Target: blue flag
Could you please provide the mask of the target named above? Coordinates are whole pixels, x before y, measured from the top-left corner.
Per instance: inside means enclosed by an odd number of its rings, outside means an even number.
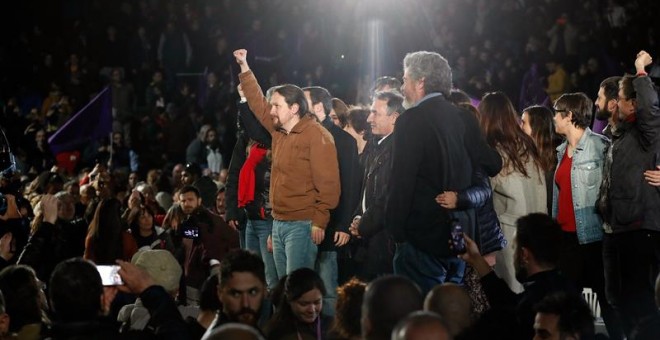
[[[105,88],[84,107],[80,110],[53,134],[48,140],[51,149],[54,154],[62,152],[77,150],[85,144],[103,137],[108,136],[112,131],[112,100],[110,86]]]

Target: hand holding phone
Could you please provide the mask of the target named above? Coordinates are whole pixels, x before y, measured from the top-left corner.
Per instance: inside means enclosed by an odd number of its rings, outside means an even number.
[[[115,265],[97,265],[96,267],[101,277],[103,286],[119,286],[124,284],[122,279],[118,272],[121,266]]]

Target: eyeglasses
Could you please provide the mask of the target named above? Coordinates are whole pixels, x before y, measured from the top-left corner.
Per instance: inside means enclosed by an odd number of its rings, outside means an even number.
[[[569,111],[566,109],[560,109],[553,107],[553,111],[556,113],[564,113]]]

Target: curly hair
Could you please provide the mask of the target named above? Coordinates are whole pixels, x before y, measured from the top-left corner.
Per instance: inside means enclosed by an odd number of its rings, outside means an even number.
[[[339,338],[346,339],[359,337],[361,333],[361,326],[360,322],[362,313],[361,308],[366,287],[366,283],[354,277],[343,285],[337,288],[336,312],[332,327],[332,331],[337,334]]]

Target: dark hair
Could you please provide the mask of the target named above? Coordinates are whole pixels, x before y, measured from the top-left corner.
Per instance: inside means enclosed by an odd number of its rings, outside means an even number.
[[[560,316],[557,324],[561,337],[577,334],[579,339],[592,339],[595,335],[594,319],[590,308],[581,296],[564,292],[557,292],[546,296],[540,302],[535,305],[535,309],[536,313],[551,314]]]
[[[617,76],[612,76],[614,77],[609,77],[604,80],[600,84],[600,88],[604,88],[604,93],[607,101],[618,98],[619,83],[623,77]]]
[[[218,286],[222,288],[232,276],[234,272],[245,272],[250,273],[259,279],[262,283],[266,284],[265,273],[265,266],[261,257],[250,251],[241,249],[237,249],[229,252],[220,264],[219,281]]]
[[[200,198],[201,196],[199,190],[195,187],[191,185],[185,185],[187,186],[183,186],[179,191],[179,195],[182,195],[190,192],[194,193],[197,198]]]
[[[369,284],[366,289],[362,306],[362,316],[367,318],[372,326],[370,334],[363,334],[368,338],[385,339],[389,339],[393,329],[396,324],[410,313],[423,309],[423,296],[418,286],[411,280],[402,276],[388,275],[376,279]]]
[[[195,163],[187,163],[184,168],[183,171],[185,171],[198,177],[202,176],[202,171],[199,165]]]
[[[346,126],[348,119],[349,109],[347,105],[341,99],[337,98],[332,98],[332,107],[334,110],[340,123],[340,127],[344,128]]]
[[[129,222],[129,228],[133,237],[138,237],[140,232],[139,221],[141,216],[145,213],[147,213],[152,216],[152,229],[156,228],[155,227],[155,216],[154,212],[150,207],[146,206],[142,206],[137,213],[130,217]]]
[[[562,117],[566,117],[570,111],[572,114],[571,122],[576,128],[585,129],[590,125],[593,109],[593,102],[587,95],[581,92],[576,93],[569,93],[563,94],[554,102],[555,109],[559,112]]]
[[[291,302],[296,300],[306,293],[314,289],[319,289],[323,295],[326,295],[325,287],[321,278],[314,270],[302,267],[292,272],[288,275],[285,283],[283,299],[287,302]]]
[[[320,103],[323,105],[325,116],[329,115],[333,107],[332,104],[332,97],[328,90],[322,87],[316,86],[307,87],[303,88],[303,91],[308,91],[310,95],[311,101],[313,105]],[[314,108],[310,107],[309,109],[310,111]]]
[[[97,319],[102,310],[100,298],[103,293],[103,287],[100,275],[92,263],[80,258],[73,258],[59,263],[55,268],[50,279],[49,286],[49,295],[52,307],[55,313],[56,318],[63,321],[85,321]]]
[[[200,294],[199,309],[205,311],[217,311],[221,309],[221,303],[218,297],[218,289],[217,291],[219,280],[217,275],[210,275],[204,282],[201,287]]]
[[[123,228],[120,213],[120,209],[121,203],[114,198],[101,201],[98,205],[88,230],[88,236],[93,244],[93,252],[90,257],[95,263],[100,264],[114,265],[116,260],[123,258],[123,245],[122,236]]]
[[[448,98],[448,100],[454,104],[454,105],[458,106],[463,103],[470,104],[472,103],[470,98],[468,94],[462,90],[458,89],[452,89]]]
[[[517,248],[525,247],[533,254],[535,259],[538,263],[547,265],[554,266],[558,263],[559,258],[562,235],[561,227],[556,221],[546,214],[538,213],[532,213],[518,219],[516,223],[516,236]]]
[[[530,177],[525,166],[530,157],[540,169],[540,158],[533,141],[519,126],[517,118],[517,114],[509,98],[502,92],[492,92],[485,95],[479,105],[478,109],[481,115],[481,126],[486,136],[486,140],[490,146],[499,150],[503,160],[503,169],[508,169],[504,171],[517,171],[526,177]]]
[[[379,100],[383,100],[387,102],[387,114],[390,115],[395,112],[402,114],[405,110],[403,104],[404,99],[402,95],[396,91],[383,91],[375,93],[375,99]]]
[[[546,172],[553,171],[557,163],[555,147],[559,138],[554,130],[553,115],[552,111],[545,106],[535,105],[524,109],[523,112],[527,114],[531,128],[531,137],[538,151],[541,168]]]
[[[314,289],[318,289],[322,295],[326,295],[325,287],[321,278],[314,270],[304,267],[296,270],[287,275],[285,278],[281,279],[279,285],[283,284],[283,290],[280,286],[281,291],[281,295],[277,304],[276,302],[277,310],[269,322],[267,328],[267,333],[273,333],[279,329],[288,329],[297,322],[294,314],[291,308],[291,303],[297,300],[304,294]]]
[[[296,103],[299,107],[298,114],[299,117],[303,117],[309,112],[309,108],[307,106],[307,101],[304,94],[303,90],[299,87],[295,85],[289,84],[283,84],[285,85],[280,85],[273,88],[273,92],[277,93],[283,97],[287,105],[291,106]]]
[[[369,110],[363,107],[355,106],[350,108],[347,115],[348,124],[358,133],[365,132],[369,130],[369,124],[367,123],[367,119],[369,114]]]
[[[400,80],[394,77],[390,76],[381,76],[375,80],[373,87],[372,87],[370,92],[375,94],[377,92],[382,91],[382,87],[389,86],[391,89],[398,90],[401,88],[402,84]]]
[[[450,336],[449,326],[442,316],[436,313],[429,311],[420,311],[422,310],[412,312],[394,326],[391,339],[395,339],[398,340],[403,339],[401,333],[405,330],[415,327],[436,324],[442,327],[446,336]],[[440,334],[432,334],[436,336]]]
[[[623,77],[622,78],[619,83],[619,88],[624,91],[623,92],[626,100],[627,99],[636,99],[636,92],[633,86],[633,82],[637,77],[638,76],[627,75]]]
[[[36,282],[37,278],[33,269],[25,265],[11,265],[0,271],[0,290],[5,294],[5,312],[9,314],[11,319],[9,332],[18,332],[24,325],[41,322],[40,292]]]
[[[332,329],[338,334],[340,338],[345,338],[347,339],[361,336],[361,309],[366,285],[367,284],[354,277],[343,285],[337,288],[337,295],[335,319],[334,318]]]

